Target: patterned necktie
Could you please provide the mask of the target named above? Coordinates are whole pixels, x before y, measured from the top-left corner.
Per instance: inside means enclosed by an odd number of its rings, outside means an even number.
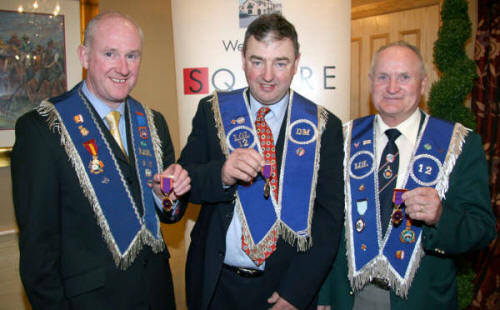
[[[378,172],[379,192],[380,210],[382,233],[384,236],[393,210],[392,201],[393,193],[396,183],[398,174],[399,162],[399,153],[395,141],[402,133],[396,129],[389,129],[384,132],[389,139],[383,151]]]
[[[127,156],[127,154],[125,151],[120,134],[120,132],[118,126],[121,115],[119,111],[110,111],[105,117],[106,120],[108,124],[110,132],[121,149],[124,155]]]
[[[277,171],[276,158],[274,141],[272,132],[265,120],[265,116],[271,109],[267,107],[263,107],[258,110],[257,117],[255,121],[255,125],[259,139],[260,144],[264,157],[265,163],[271,165],[270,186],[276,200],[278,200],[278,192]]]
[[[261,148],[264,157],[265,163],[271,165],[270,182],[271,192],[277,202],[278,199],[278,189],[277,170],[275,148],[272,131],[265,120],[265,116],[271,109],[267,107],[263,107],[258,110],[257,117],[255,121],[255,125]],[[273,228],[269,237],[265,241],[265,247],[263,256],[257,257],[252,256],[243,234],[242,241],[242,248],[256,264],[260,266],[276,249],[277,234]]]

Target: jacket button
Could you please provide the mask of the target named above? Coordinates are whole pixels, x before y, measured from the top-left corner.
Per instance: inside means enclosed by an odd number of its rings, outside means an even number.
[[[353,291],[351,291],[353,290],[349,291],[349,295],[353,296],[351,295],[353,295]]]

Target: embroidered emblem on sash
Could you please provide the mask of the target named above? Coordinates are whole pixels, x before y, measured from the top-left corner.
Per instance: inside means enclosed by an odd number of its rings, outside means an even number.
[[[410,175],[413,180],[420,185],[428,187],[433,186],[438,182],[438,177],[443,168],[441,162],[435,157],[431,155],[425,154],[421,154],[414,157],[410,171]]]
[[[255,137],[251,128],[246,126],[237,126],[228,132],[226,139],[229,147],[231,151],[233,151],[238,148],[254,148],[256,144],[257,139]]]
[[[315,141],[317,137],[317,129],[314,123],[306,119],[300,119],[293,122],[290,126],[290,132],[289,139],[293,142],[300,145],[309,144]]]
[[[76,115],[75,114],[74,119],[75,123],[80,124],[78,123],[83,123],[84,121],[83,116],[80,114]]]
[[[349,167],[350,176],[355,179],[362,179],[374,172],[374,155],[367,151],[359,151],[352,156],[350,160]]]
[[[149,136],[147,131],[147,127],[143,126],[139,127],[138,126],[139,136],[143,139],[148,139]]]
[[[98,151],[95,139],[91,139],[83,144],[87,151],[91,154],[93,159],[90,162],[88,167],[89,167],[91,173],[95,174],[99,174],[103,172],[103,170],[104,164],[98,158]]]

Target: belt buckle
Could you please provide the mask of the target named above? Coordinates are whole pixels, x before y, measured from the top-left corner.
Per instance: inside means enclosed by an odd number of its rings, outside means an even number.
[[[236,272],[239,275],[245,277],[254,277],[258,275],[261,271],[260,270],[244,268],[242,267],[237,267]]]
[[[373,278],[370,283],[379,288],[385,290],[390,290],[390,286],[388,280],[381,278]]]
[[[224,264],[223,267],[235,273],[239,276],[247,278],[252,278],[261,276],[264,272],[261,270],[253,269],[241,267],[237,267]]]

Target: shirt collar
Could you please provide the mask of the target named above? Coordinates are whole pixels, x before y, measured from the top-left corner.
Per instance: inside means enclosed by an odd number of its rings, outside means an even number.
[[[394,128],[398,129],[405,138],[409,140],[413,145],[417,138],[421,115],[420,109],[416,109],[411,116],[401,123]],[[376,126],[379,133],[383,134],[386,130],[391,128],[383,121],[378,113],[376,116]]]
[[[259,109],[264,106],[269,108],[272,110],[268,113],[270,114],[278,120],[283,119],[287,109],[290,93],[288,92],[281,100],[274,104],[270,105],[264,105],[259,102],[254,98],[250,92],[249,91],[250,105],[251,113],[254,117],[256,116]]]
[[[109,112],[115,110],[120,112],[122,116],[124,116],[125,108],[124,102],[123,101],[117,109],[112,109],[104,103],[96,96],[89,90],[86,84],[86,81],[83,82],[82,91],[84,95],[85,95],[96,111],[102,120]]]

